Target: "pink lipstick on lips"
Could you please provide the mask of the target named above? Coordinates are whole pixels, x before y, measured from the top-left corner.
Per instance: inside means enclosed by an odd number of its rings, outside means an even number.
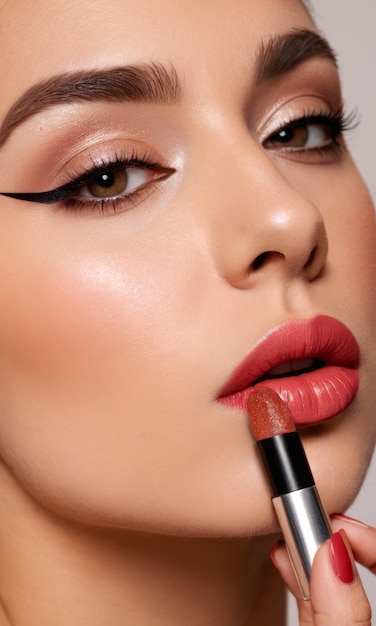
[[[291,320],[269,331],[257,344],[236,369],[220,393],[218,401],[227,406],[245,409],[250,393],[260,385],[275,390],[288,405],[294,416],[295,423],[300,425],[317,423],[330,418],[344,410],[353,400],[357,392],[359,384],[359,347],[352,333],[344,324],[329,316],[320,315],[310,319]]]
[[[298,433],[297,433],[292,415],[289,409],[276,392],[268,388],[260,386],[248,397],[248,413],[251,430],[256,441],[272,490],[272,501],[279,521],[294,570],[304,599],[310,599],[309,585],[314,557],[319,546],[332,536],[330,525],[315,486],[314,480]]]

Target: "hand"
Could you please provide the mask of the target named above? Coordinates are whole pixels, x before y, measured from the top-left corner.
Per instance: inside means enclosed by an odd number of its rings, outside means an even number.
[[[342,515],[335,515],[331,517],[334,536],[322,545],[315,556],[310,586],[311,592],[311,601],[303,600],[285,548],[283,544],[278,544],[272,549],[271,556],[272,560],[282,577],[297,600],[300,626],[371,626],[371,609],[355,565],[354,557],[360,563],[376,574],[376,529]]]

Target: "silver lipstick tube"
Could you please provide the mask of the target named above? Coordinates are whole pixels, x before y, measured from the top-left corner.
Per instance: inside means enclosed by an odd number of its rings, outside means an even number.
[[[325,511],[315,485],[272,498],[272,500],[283,534],[293,567],[304,599],[310,600],[310,582],[313,560],[318,549],[332,534],[329,519]]]

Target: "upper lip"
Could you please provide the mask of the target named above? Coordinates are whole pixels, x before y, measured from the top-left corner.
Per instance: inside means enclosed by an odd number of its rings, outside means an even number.
[[[281,364],[307,358],[317,359],[324,365],[333,365],[350,368],[358,368],[360,355],[359,347],[352,333],[344,324],[329,316],[319,315],[310,319],[296,319],[287,321],[281,325],[270,330],[260,339],[251,351],[235,369],[219,394],[219,398],[227,396],[240,392],[256,383],[262,378],[267,378],[268,372]]]

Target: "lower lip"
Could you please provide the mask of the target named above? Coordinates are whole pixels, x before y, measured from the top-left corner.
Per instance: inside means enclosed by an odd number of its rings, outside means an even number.
[[[255,385],[228,396],[221,397],[218,401],[228,407],[246,410],[248,397],[257,386],[269,387],[278,393],[281,398],[287,403],[294,417],[296,425],[306,425],[319,423],[333,417],[346,409],[355,398],[359,385],[359,370],[337,366],[325,366],[315,371],[301,375],[265,380]]]

